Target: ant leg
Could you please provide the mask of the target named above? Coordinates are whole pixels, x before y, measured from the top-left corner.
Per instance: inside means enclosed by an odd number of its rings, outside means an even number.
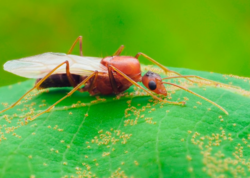
[[[166,72],[166,73],[169,72],[175,73],[177,75],[179,75],[177,76],[172,77],[174,78],[179,78],[177,77],[179,76],[183,76],[182,75],[174,71],[172,71],[168,69],[164,66],[158,62],[148,56],[143,53],[139,53],[134,57],[138,59],[140,55],[144,56],[144,57],[152,62],[158,66]],[[197,76],[192,76],[195,78],[196,78],[206,81],[213,83],[213,84],[222,86],[226,87],[230,87],[234,88],[239,89],[239,87],[235,87],[225,84],[223,84],[219,82],[217,82],[207,79]],[[199,82],[189,79],[189,77],[182,77],[184,78],[191,82],[196,83],[201,83],[203,82]]]
[[[124,47],[124,45],[121,45],[117,51],[112,55],[115,56],[119,56],[122,51],[123,51]]]
[[[95,83],[98,76],[98,75],[97,71],[96,73],[92,82],[91,82],[89,87],[87,91],[90,91],[88,92],[92,91],[93,88]],[[86,90],[83,89],[80,89],[79,87],[78,91],[82,92]]]
[[[66,74],[71,85],[74,87],[76,86],[76,83],[73,77],[70,72],[69,67],[69,62],[67,61],[63,62],[66,64]]]
[[[201,98],[207,101],[208,102],[209,102],[214,105],[220,109],[226,114],[228,115],[228,113],[224,108],[212,101],[194,92],[188,89],[181,86],[177,85],[173,83],[165,82],[162,83],[172,85],[174,86],[182,89],[188,92]]]
[[[171,72],[176,74],[177,75],[182,75],[174,71],[170,70],[161,64],[150,57],[145,54],[140,52],[141,53],[137,53],[135,57],[136,58],[137,58],[138,60],[139,56],[143,56],[144,57],[153,63],[158,66],[166,72],[166,73]]]
[[[0,112],[1,113],[2,113],[12,108],[18,104],[19,102],[20,101],[29,93],[35,89],[38,89],[41,84],[55,71],[60,67],[65,64],[66,64],[66,71],[69,82],[70,80],[71,85],[75,87],[76,85],[74,80],[69,70],[69,63],[70,62],[66,61],[60,64],[52,70],[44,77],[35,84],[33,88],[32,88],[28,91],[20,98],[13,104],[7,108],[1,111]]]
[[[91,75],[86,78],[81,82],[74,88],[65,96],[56,102],[45,110],[33,117],[34,118],[32,118],[28,120],[33,120],[43,114],[47,112],[48,112],[56,106],[54,105],[56,105],[66,98],[72,95],[75,91],[79,90],[82,85],[83,85],[88,81],[94,76],[96,79],[98,75],[98,71],[95,71],[95,72],[91,74]]]
[[[116,82],[112,71],[112,68],[110,66],[112,65],[109,65],[108,68],[108,73],[109,79],[111,83],[112,88],[115,94],[116,94],[120,93],[118,91]]]
[[[115,71],[125,78],[126,79],[131,83],[139,88],[140,88],[146,92],[154,98],[160,101],[164,101],[162,99],[155,96],[147,90],[145,89],[136,82],[129,77],[118,69],[111,65],[109,65],[108,68],[109,72],[110,71],[114,70]]]
[[[79,36],[74,42],[67,54],[71,54],[72,50],[73,50],[77,42],[79,41],[80,52],[80,56],[83,56],[82,47],[82,36]]]
[[[140,85],[125,74],[118,69],[111,65],[108,66],[109,70],[111,70],[111,69],[115,71],[125,78],[126,79],[131,83],[139,88],[143,90],[155,99],[160,100],[158,101],[162,101],[168,103],[180,105],[184,105],[186,103],[182,102],[173,102],[165,100],[164,101],[160,98],[155,96],[150,92],[144,88]]]
[[[118,88],[120,89],[118,90],[116,81],[114,77],[113,72],[111,67],[108,67],[108,74],[111,85],[113,90],[115,94],[119,94],[120,93],[119,90],[122,91],[124,90],[122,88]]]
[[[216,86],[221,86],[227,88],[231,88],[240,89],[240,87],[230,85],[218,82],[204,78],[198,76],[192,75],[187,75],[185,76],[182,75],[178,76],[174,76],[163,78],[162,79],[162,80],[166,79],[181,78],[194,78],[209,82],[210,83],[214,84]],[[192,82],[198,83],[202,83],[204,82],[194,81],[192,79]]]

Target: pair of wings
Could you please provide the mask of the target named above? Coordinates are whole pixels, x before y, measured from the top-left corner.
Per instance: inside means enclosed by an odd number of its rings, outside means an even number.
[[[23,58],[16,60],[7,61],[4,65],[4,70],[26,78],[42,78],[45,76],[52,70],[60,64],[66,61],[70,62],[69,63],[70,69],[70,73],[73,74],[84,76],[88,76],[94,72],[95,71],[106,73],[107,73],[107,68],[100,63],[102,59],[103,58],[72,55],[68,55],[63,53],[54,53],[48,52],[50,53],[44,53],[39,55]],[[66,73],[66,64],[56,70],[53,74],[59,74]]]

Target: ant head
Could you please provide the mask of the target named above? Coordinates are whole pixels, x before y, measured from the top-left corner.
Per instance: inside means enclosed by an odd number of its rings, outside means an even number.
[[[145,86],[150,90],[158,94],[161,94],[166,96],[167,94],[166,88],[165,87],[162,82],[162,80],[159,74],[149,71],[142,77],[142,82],[144,85]]]

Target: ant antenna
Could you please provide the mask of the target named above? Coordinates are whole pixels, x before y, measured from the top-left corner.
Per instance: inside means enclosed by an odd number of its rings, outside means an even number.
[[[173,83],[166,82],[162,82],[162,83],[172,85],[176,87],[180,88],[188,92],[201,98],[214,105],[220,109],[226,114],[228,115],[228,113],[224,108],[212,101],[194,92],[188,89]]]

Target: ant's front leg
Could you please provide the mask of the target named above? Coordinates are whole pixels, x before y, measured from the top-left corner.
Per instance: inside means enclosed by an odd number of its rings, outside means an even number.
[[[166,100],[162,100],[162,99],[154,95],[148,90],[144,88],[128,76],[118,69],[111,65],[108,66],[108,67],[110,71],[115,71],[123,77],[132,84],[141,89],[147,93],[155,99],[160,101],[163,102],[171,104],[179,105],[183,105],[186,103],[182,102],[174,102]]]

